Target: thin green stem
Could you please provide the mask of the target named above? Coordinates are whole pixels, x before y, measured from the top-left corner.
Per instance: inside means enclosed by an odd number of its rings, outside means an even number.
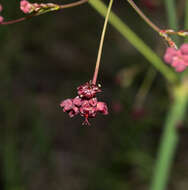
[[[177,32],[178,28],[178,24],[177,20],[175,4],[175,0],[167,0],[163,1],[165,2],[165,8],[166,6],[168,20],[169,26],[170,28],[176,30]],[[179,43],[179,39],[178,36],[173,36],[172,38],[177,44]]]
[[[188,30],[188,1],[186,0],[185,5],[185,11],[184,9],[185,17],[184,26],[185,30]],[[188,75],[188,70],[187,70],[183,73],[183,77],[187,75]],[[186,37],[185,38],[184,42],[187,43],[188,43],[188,36]]]
[[[170,171],[174,157],[178,141],[178,136],[177,131],[178,125],[180,125],[185,115],[186,110],[188,101],[187,92],[187,86],[185,87],[180,86],[180,88],[174,90],[176,94],[174,98],[174,101],[168,115],[166,122],[164,131],[162,137],[159,149],[157,162],[156,163],[156,167],[154,170],[154,176],[153,176],[151,185],[150,190],[165,190],[167,185],[168,180],[170,173]]]
[[[111,9],[113,2],[113,0],[110,0],[108,8],[105,19],[103,28],[100,42],[98,52],[96,64],[95,71],[93,77],[92,83],[95,84],[96,84],[98,74],[100,63],[102,53],[102,49],[103,47],[105,34],[106,30],[109,17]]]
[[[185,26],[185,30],[188,30],[188,1],[186,0],[185,5],[185,25],[184,28]],[[185,43],[188,43],[188,37],[185,38]]]
[[[154,171],[154,176],[153,176],[151,185],[150,189],[153,190],[165,190],[167,185],[171,167],[172,166],[175,153],[178,142],[178,136],[177,131],[176,131],[178,126],[182,121],[184,117],[186,109],[187,103],[187,87],[184,86],[184,81],[179,88],[175,88],[173,91],[174,95],[174,101],[168,115],[160,144],[157,161],[156,162],[156,167]],[[173,30],[178,30],[178,26],[176,17],[175,4],[174,0],[165,0],[165,3],[167,11],[169,24],[170,28],[175,29]],[[178,40],[179,40],[177,36],[176,35],[174,39],[177,44]]]
[[[151,68],[149,68],[143,82],[142,83],[138,92],[135,98],[135,107],[142,107],[143,105],[144,100],[145,100],[148,93],[150,89],[155,78],[157,72],[156,71],[153,67]]]
[[[178,49],[177,48],[177,47],[175,43],[167,34],[162,32],[164,30],[162,30],[151,21],[138,7],[132,0],[127,0],[128,2],[139,15],[150,27],[154,30],[162,37],[163,37],[164,40],[167,41],[170,47]]]
[[[118,16],[111,11],[109,19],[109,21],[116,29],[116,30],[120,32],[124,38],[128,40],[147,60],[161,73],[162,73],[167,80],[171,83],[175,83],[178,82],[178,78],[176,73],[163,63],[161,59],[157,56],[155,52],[152,51],[150,47],[149,47],[124,23],[123,22]],[[92,7],[98,11],[102,16],[105,16],[107,11],[107,9],[104,3],[100,0],[90,0],[89,3]]]
[[[152,29],[159,33],[161,29],[157,26],[144,14],[132,0],[127,0],[127,1],[139,15],[151,28],[154,28]]]

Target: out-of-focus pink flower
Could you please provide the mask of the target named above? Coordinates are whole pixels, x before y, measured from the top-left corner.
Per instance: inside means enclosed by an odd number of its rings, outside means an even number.
[[[146,114],[146,110],[143,108],[134,108],[131,113],[131,116],[133,120],[139,120],[143,118]]]
[[[1,15],[0,18],[0,25],[4,20],[4,19]],[[2,13],[3,7],[0,3],[0,13],[1,11]]]
[[[184,44],[180,47],[181,48],[177,50],[173,48],[168,47],[166,51],[164,57],[165,62],[169,64],[173,67],[174,67],[177,72],[181,72],[185,70],[188,65],[188,44]]]
[[[31,13],[34,9],[33,5],[31,5],[33,4],[26,0],[21,0],[20,3],[20,9],[26,14],[27,14]]]
[[[184,44],[180,47],[180,49],[182,54],[188,55],[188,44],[186,43]]]
[[[112,103],[112,110],[116,113],[118,113],[122,111],[123,109],[123,105],[120,103],[122,102],[116,101]]]
[[[72,99],[67,99],[61,102],[60,107],[63,108],[63,111],[68,113],[70,117],[74,117],[75,115],[79,114],[85,118],[85,121],[82,123],[85,125],[90,125],[89,121],[88,120],[89,118],[93,118],[96,116],[97,112],[99,112],[105,115],[109,114],[108,113],[108,109],[106,103],[102,102],[98,102],[97,98],[95,96],[97,95],[95,94],[102,91],[99,88],[99,86],[95,85],[90,82],[88,82],[83,85],[79,86],[77,89],[78,96]]]
[[[3,7],[0,3],[0,12],[2,12],[3,8]]]
[[[0,22],[1,24],[4,20],[4,19],[1,15],[0,17]]]

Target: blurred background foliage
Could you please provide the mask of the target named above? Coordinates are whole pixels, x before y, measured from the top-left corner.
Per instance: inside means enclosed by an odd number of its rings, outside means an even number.
[[[62,100],[76,95],[76,87],[91,79],[94,70],[98,46],[104,19],[87,4],[78,7],[64,10],[54,13],[50,13],[30,19],[21,23],[0,27],[0,53],[1,57],[0,66],[0,116],[1,127],[0,138],[0,189],[11,190],[31,190],[36,189],[57,190],[61,189],[68,190],[115,190],[130,190],[128,189],[146,190],[150,181],[165,117],[171,103],[168,94],[168,88],[163,77],[151,68],[147,60],[140,54],[113,28],[109,25],[105,40],[101,66],[99,76],[99,82],[102,86],[103,91],[100,98],[108,103],[110,111],[109,116],[99,116],[91,121],[91,127],[81,125],[83,118],[78,117],[71,119],[60,109],[59,104]],[[164,52],[166,45],[137,15],[124,0],[116,0],[112,9],[161,57]],[[187,119],[184,125],[180,124],[179,129],[180,141],[168,188],[172,190],[184,190],[188,189],[187,145]],[[167,24],[166,14],[163,1],[157,0],[146,1],[138,0],[134,2],[156,23],[164,29]],[[6,20],[24,16],[19,10],[19,0],[0,0],[4,8],[2,13]],[[138,92],[148,72],[153,73],[148,79],[151,83],[148,88],[146,98],[140,100]],[[183,17],[184,0],[177,0],[177,8],[180,25]],[[67,0],[62,3],[71,2]]]

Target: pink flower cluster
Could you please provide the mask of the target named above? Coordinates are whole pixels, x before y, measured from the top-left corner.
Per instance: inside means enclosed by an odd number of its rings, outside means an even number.
[[[169,64],[173,67],[174,67],[177,72],[181,72],[185,70],[188,65],[188,44],[187,43],[183,44],[180,48],[180,49],[177,50],[173,48],[168,47],[166,51],[164,57],[165,62]]]
[[[26,14],[27,14],[31,13],[34,9],[34,8],[33,4],[29,2],[26,0],[21,0],[20,3],[20,9]]]
[[[101,92],[100,87],[96,85],[92,84],[92,82],[88,82],[83,85],[79,86],[77,89],[78,96],[72,99],[67,99],[61,102],[60,107],[63,108],[63,111],[68,113],[70,117],[74,117],[75,115],[79,114],[85,118],[85,120],[83,123],[83,124],[90,125],[88,118],[93,118],[96,116],[97,112],[99,112],[105,115],[109,114],[108,113],[108,109],[106,103],[102,102],[98,102],[97,98],[96,97],[96,93]]]
[[[0,18],[0,25],[4,20],[4,19],[1,15]],[[0,12],[2,12],[3,8],[1,4],[0,5]]]

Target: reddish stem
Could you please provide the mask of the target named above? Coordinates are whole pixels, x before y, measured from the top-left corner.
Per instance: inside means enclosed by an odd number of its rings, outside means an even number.
[[[34,16],[38,16],[38,12],[34,12],[33,14],[28,15],[28,16],[13,20],[9,21],[5,21],[1,23],[0,24],[1,25],[5,25],[14,24],[20,22],[21,22],[28,19],[33,17]],[[73,7],[78,6],[87,2],[89,1],[87,0],[81,0],[76,2],[75,2],[64,5],[59,5],[58,4],[59,8],[58,10],[65,9],[65,8],[69,8]]]

